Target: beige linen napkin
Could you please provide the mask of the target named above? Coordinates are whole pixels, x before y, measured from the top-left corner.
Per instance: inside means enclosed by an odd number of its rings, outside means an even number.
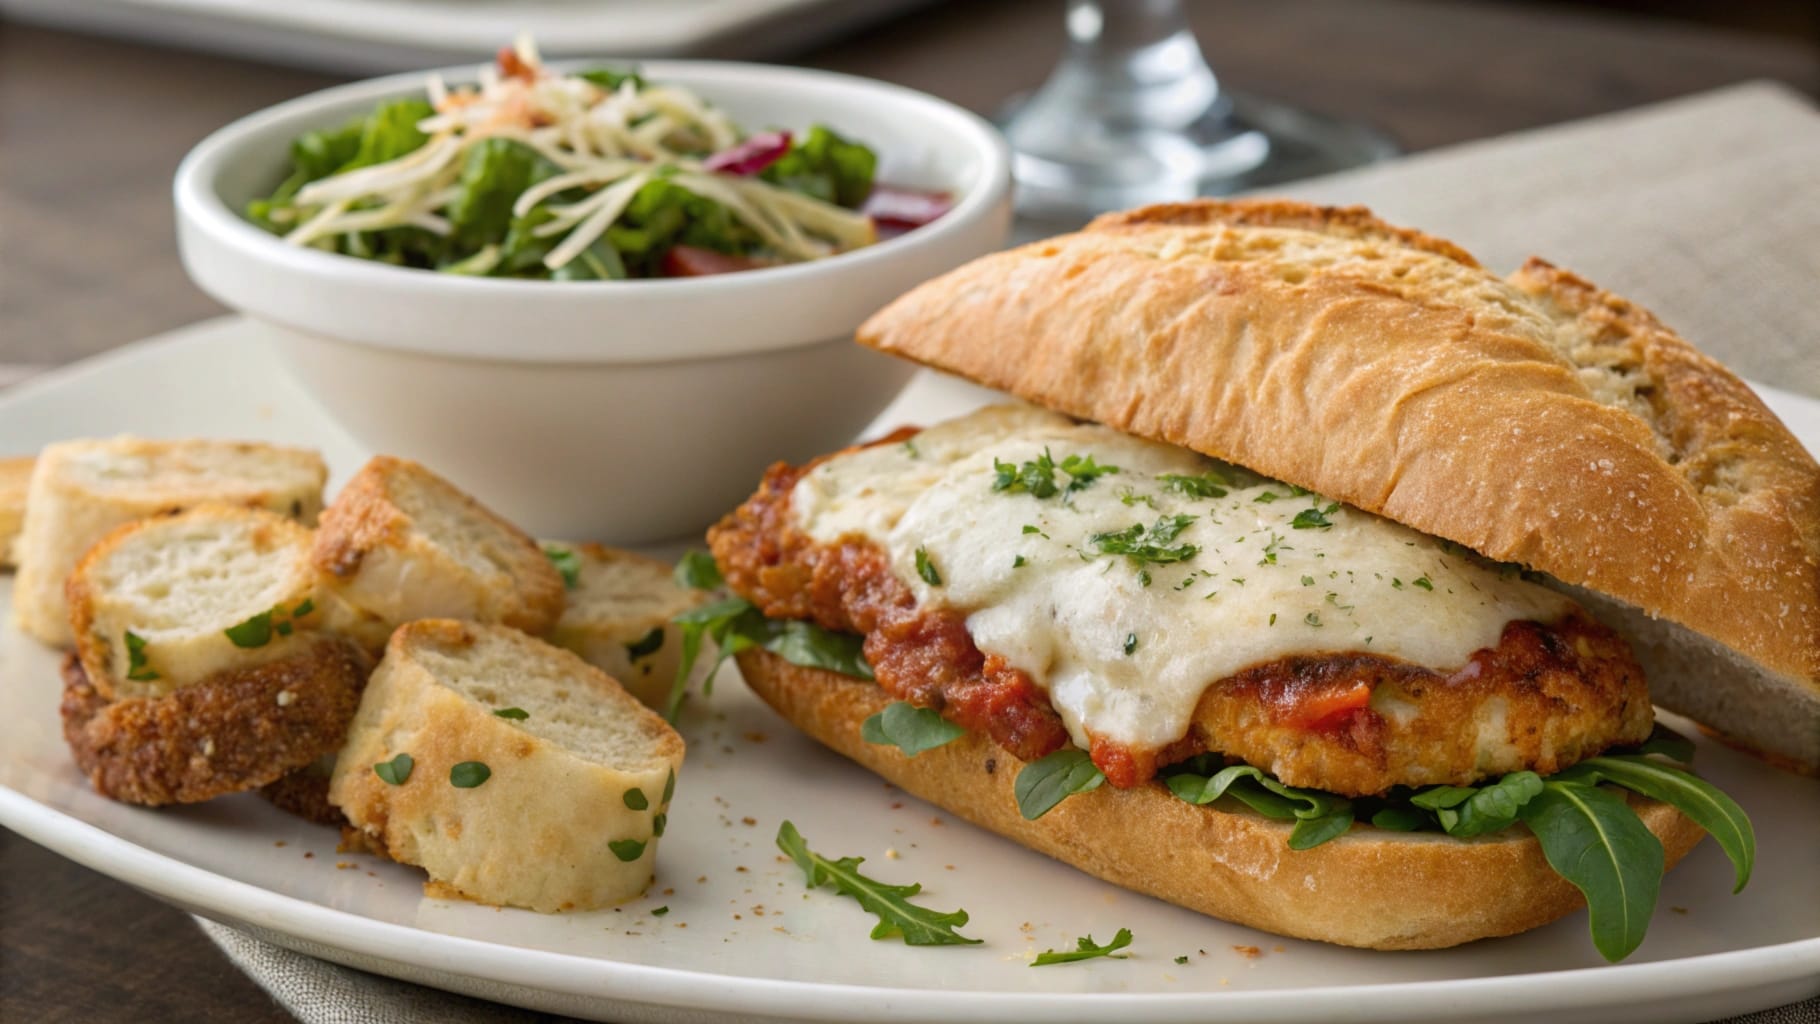
[[[1651,308],[1682,333],[1748,377],[1820,396],[1820,115],[1788,90],[1767,84],[1742,86],[1649,108],[1429,153],[1387,165],[1303,183],[1281,191],[1326,203],[1368,203],[1384,216],[1456,240],[1502,273],[1537,252]],[[553,1019],[340,968],[274,947],[206,921],[201,926],[231,959],[306,1024],[343,1024],[365,1021],[501,1024]],[[1737,1024],[1820,1024],[1820,999],[1737,1019]]]

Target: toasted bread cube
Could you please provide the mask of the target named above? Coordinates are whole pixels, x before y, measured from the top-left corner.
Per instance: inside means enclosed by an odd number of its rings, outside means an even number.
[[[667,564],[634,553],[591,543],[544,541],[543,548],[563,570],[567,585],[565,609],[546,639],[573,652],[618,681],[650,708],[662,711],[681,660],[680,634],[671,617],[705,602],[708,593],[677,585]]]
[[[313,552],[317,567],[328,576],[330,625],[375,650],[383,648],[391,632],[404,623],[433,617],[500,623],[539,635],[555,623],[563,607],[563,578],[529,536],[426,468],[409,460],[381,456],[373,458],[346,486],[322,516]]]
[[[394,860],[423,867],[438,888],[482,902],[544,911],[600,908],[633,899],[649,885],[676,774],[683,760],[683,741],[670,726],[603,673],[573,654],[504,626],[424,619],[398,628],[370,682],[331,777],[330,799],[369,842]]]
[[[327,467],[315,452],[262,443],[201,440],[166,441],[121,437],[107,440],[78,440],[49,445],[40,453],[29,484],[25,520],[16,549],[18,572],[14,588],[14,607],[19,627],[46,643],[66,647],[73,643],[63,585],[86,551],[116,527],[132,521],[210,503],[266,509],[309,524],[320,510]]]
[[[141,520],[117,528],[88,551],[71,575],[66,588],[77,653],[93,686],[110,699],[164,694],[234,668],[245,668],[282,658],[313,633],[324,618],[320,608],[319,578],[310,561],[312,533],[292,520],[264,510],[204,504],[173,516]]]

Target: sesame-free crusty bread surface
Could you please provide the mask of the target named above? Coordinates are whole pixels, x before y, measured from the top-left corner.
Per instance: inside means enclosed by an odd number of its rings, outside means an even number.
[[[1073,415],[1213,455],[1608,597],[1627,620],[1656,700],[1788,765],[1820,771],[1820,467],[1746,385],[1638,307],[1537,259],[1501,280],[1452,244],[1381,223],[1364,211],[1268,201],[1198,202],[1106,215],[1078,233],[988,256],[909,292],[862,326],[860,341]]]
[[[152,806],[197,802],[265,786],[339,748],[354,713],[370,666],[363,652],[346,640],[318,635],[280,660],[223,672],[203,682],[163,695],[110,700],[94,689],[73,652],[65,657],[61,714],[65,739],[77,764],[98,792],[115,800]]]
[[[321,516],[312,557],[328,581],[330,625],[378,650],[397,626],[418,619],[443,618],[502,623],[537,635],[544,632],[559,618],[564,605],[563,579],[530,537],[430,470],[410,460],[378,455],[369,461],[342,490]]]
[[[174,515],[133,521],[110,532],[84,555],[65,584],[77,654],[92,685],[107,698],[160,695],[210,678],[224,671],[278,660],[311,642],[313,629],[323,619],[318,606],[319,577],[310,562],[312,532],[292,520],[262,509],[204,504]],[[131,648],[137,645],[137,672]]]
[[[398,628],[371,679],[332,776],[329,797],[368,842],[394,860],[423,867],[440,889],[483,902],[545,911],[598,908],[634,898],[649,885],[671,791],[683,757],[683,742],[670,726],[605,675],[573,654],[503,626],[424,619]],[[379,777],[374,766],[408,753],[414,762],[408,778],[396,786]],[[490,773],[480,786],[454,786],[450,770],[468,761],[484,764]],[[520,720],[494,714],[513,707],[526,713]]]
[[[597,544],[544,541],[544,549],[570,553],[574,559],[576,583],[567,590],[564,613],[546,637],[551,643],[573,651],[620,683],[649,707],[662,711],[681,660],[681,632],[670,618],[707,601],[708,593],[683,587],[674,582],[671,566],[651,558]]]
[[[1339,839],[1302,852],[1287,848],[1290,826],[1222,803],[1200,807],[1177,798],[1158,781],[1125,791],[1108,786],[1067,798],[1042,817],[1028,822],[1019,812],[1013,784],[1024,763],[976,732],[910,758],[894,746],[868,743],[861,738],[861,723],[894,700],[876,684],[794,664],[756,648],[735,656],[748,686],[794,725],[825,745],[924,800],[1106,881],[1221,919],[1283,935],[1375,949],[1427,949],[1522,932],[1560,918],[1585,904],[1577,891],[1549,867],[1536,839],[1522,826],[1467,841],[1433,833],[1390,832],[1360,825]],[[1646,825],[1663,841],[1669,867],[1678,862],[1705,833],[1671,806],[1627,795]]]
[[[210,502],[271,510],[309,525],[320,510],[327,469],[317,452],[262,443],[207,440],[153,440],[118,437],[104,440],[75,440],[49,445],[38,455],[29,486],[25,519],[15,550],[18,567],[13,596],[16,619],[22,629],[45,643],[68,647],[72,642],[64,586],[67,576],[90,546],[121,524]]]

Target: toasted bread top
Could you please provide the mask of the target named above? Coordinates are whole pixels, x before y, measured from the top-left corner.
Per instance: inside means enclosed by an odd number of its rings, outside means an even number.
[[[1538,260],[1502,281],[1451,243],[1383,223],[1364,211],[1276,201],[1198,201],[1104,216],[1080,232],[983,258],[904,295],[861,327],[860,341],[1061,411],[1230,461],[1623,602],[1719,641],[1773,676],[1783,699],[1802,702],[1805,715],[1820,701],[1820,466],[1747,386],[1639,307]],[[1777,716],[1778,706],[1758,706],[1750,716]],[[1749,732],[1749,720],[1719,727]]]

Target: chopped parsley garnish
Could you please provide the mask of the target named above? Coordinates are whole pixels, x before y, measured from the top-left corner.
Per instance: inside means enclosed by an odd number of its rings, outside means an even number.
[[[1265,490],[1253,498],[1253,502],[1267,504],[1272,503],[1283,496],[1272,491]]]
[[[1138,636],[1134,633],[1129,633],[1125,639],[1123,645],[1124,655],[1129,656],[1133,655],[1138,647]]]
[[[509,707],[498,709],[493,712],[495,716],[506,719],[520,721],[528,719],[529,715],[524,709],[517,707]]]
[[[240,623],[225,630],[224,634],[236,647],[244,649],[255,649],[269,644],[275,632],[278,636],[289,636],[293,633],[295,620],[305,617],[315,609],[311,598],[305,598],[287,612],[281,603]]]
[[[654,627],[642,637],[637,640],[624,645],[631,659],[636,660],[653,655],[662,648],[665,640],[665,631],[663,625]]]
[[[1293,529],[1324,529],[1331,528],[1333,524],[1329,517],[1338,509],[1340,503],[1334,502],[1324,508],[1318,507],[1311,507],[1298,512],[1292,520],[1291,525]]]
[[[666,915],[670,912],[670,908],[666,905],[663,905],[651,910],[651,915],[655,917],[660,917]]]
[[[648,809],[649,801],[641,788],[633,787],[625,791],[622,798],[625,805],[630,809],[640,811]]]
[[[1229,481],[1216,470],[1210,470],[1199,475],[1161,474],[1158,478],[1167,490],[1195,499],[1212,499],[1227,496]]]
[[[1190,560],[1199,553],[1199,546],[1192,544],[1170,545],[1187,527],[1200,517],[1179,514],[1161,517],[1147,529],[1141,524],[1134,524],[1124,530],[1093,534],[1089,539],[1090,546],[1098,553],[1108,555],[1122,555],[1141,563],[1168,564]]]
[[[1308,612],[1304,618],[1304,622],[1313,627],[1320,627],[1323,625],[1318,612]]]
[[[913,946],[977,944],[981,941],[960,935],[956,929],[969,921],[967,911],[939,912],[911,903],[909,898],[921,892],[921,884],[891,885],[866,876],[858,870],[865,858],[849,856],[831,860],[813,851],[792,823],[786,820],[782,823],[776,838],[777,846],[802,869],[810,888],[832,885],[838,892],[854,899],[879,921],[870,934],[874,940],[896,937]]]
[[[915,566],[918,576],[927,584],[931,586],[943,586],[943,578],[936,566],[931,561],[925,548],[919,546],[914,553]]]
[[[145,652],[146,640],[128,629],[124,634],[124,640],[128,655],[129,662],[127,678],[132,681],[154,681],[160,678],[160,674],[150,668]]]
[[[414,767],[414,759],[407,753],[400,753],[389,761],[376,763],[373,767],[374,773],[383,781],[391,785],[402,785],[409,779]]]
[[[1314,585],[1315,581],[1313,577],[1309,575],[1303,575],[1300,579],[1301,586],[1309,587]]]
[[[653,833],[654,837],[662,837],[665,833],[667,822],[667,815],[664,813],[657,813],[653,819]]]
[[[628,863],[639,859],[644,853],[647,845],[645,841],[630,839],[622,839],[608,842],[608,847],[618,860]]]
[[[1027,524],[1022,527],[1022,534],[1027,535],[1037,535],[1049,539],[1048,535],[1036,526],[1032,524]]]
[[[483,784],[490,778],[491,770],[485,763],[475,761],[457,763],[450,770],[450,783],[457,788],[475,788]]]
[[[1027,563],[1026,559],[1023,555],[1019,554],[1014,557],[1012,565],[1013,569],[1024,567]]]
[[[1412,581],[1412,585],[1431,592],[1435,589],[1432,583],[1425,575]]]
[[[1129,928],[1120,928],[1110,942],[1103,946],[1095,944],[1090,935],[1078,939],[1076,951],[1058,952],[1052,949],[1038,955],[1032,963],[1032,967],[1081,961],[1096,958],[1125,959],[1125,955],[1115,955],[1117,951],[1130,946],[1133,938]],[[1185,962],[1187,957],[1180,957],[1177,962]]]
[[[551,545],[543,548],[546,556],[560,574],[566,589],[574,589],[580,584],[581,560],[577,553],[568,549]]]
[[[1120,473],[1119,467],[1099,464],[1092,455],[1072,454],[1064,457],[1058,466],[1049,450],[1045,449],[1038,458],[1017,464],[994,459],[995,479],[991,489],[998,493],[1026,493],[1038,499],[1051,498],[1062,492],[1054,477],[1058,469],[1070,478],[1065,491],[1070,494],[1085,489],[1100,477]]]
[[[676,776],[674,769],[670,769],[667,775],[666,782],[662,793],[661,802],[667,806],[674,794]]]
[[[1119,489],[1117,495],[1120,501],[1128,507],[1133,507],[1142,503],[1153,510],[1158,510],[1154,497],[1138,493],[1132,488],[1127,486]]]
[[[1178,965],[1186,965],[1189,961],[1189,957],[1186,955],[1180,955],[1175,957],[1173,962]]]

